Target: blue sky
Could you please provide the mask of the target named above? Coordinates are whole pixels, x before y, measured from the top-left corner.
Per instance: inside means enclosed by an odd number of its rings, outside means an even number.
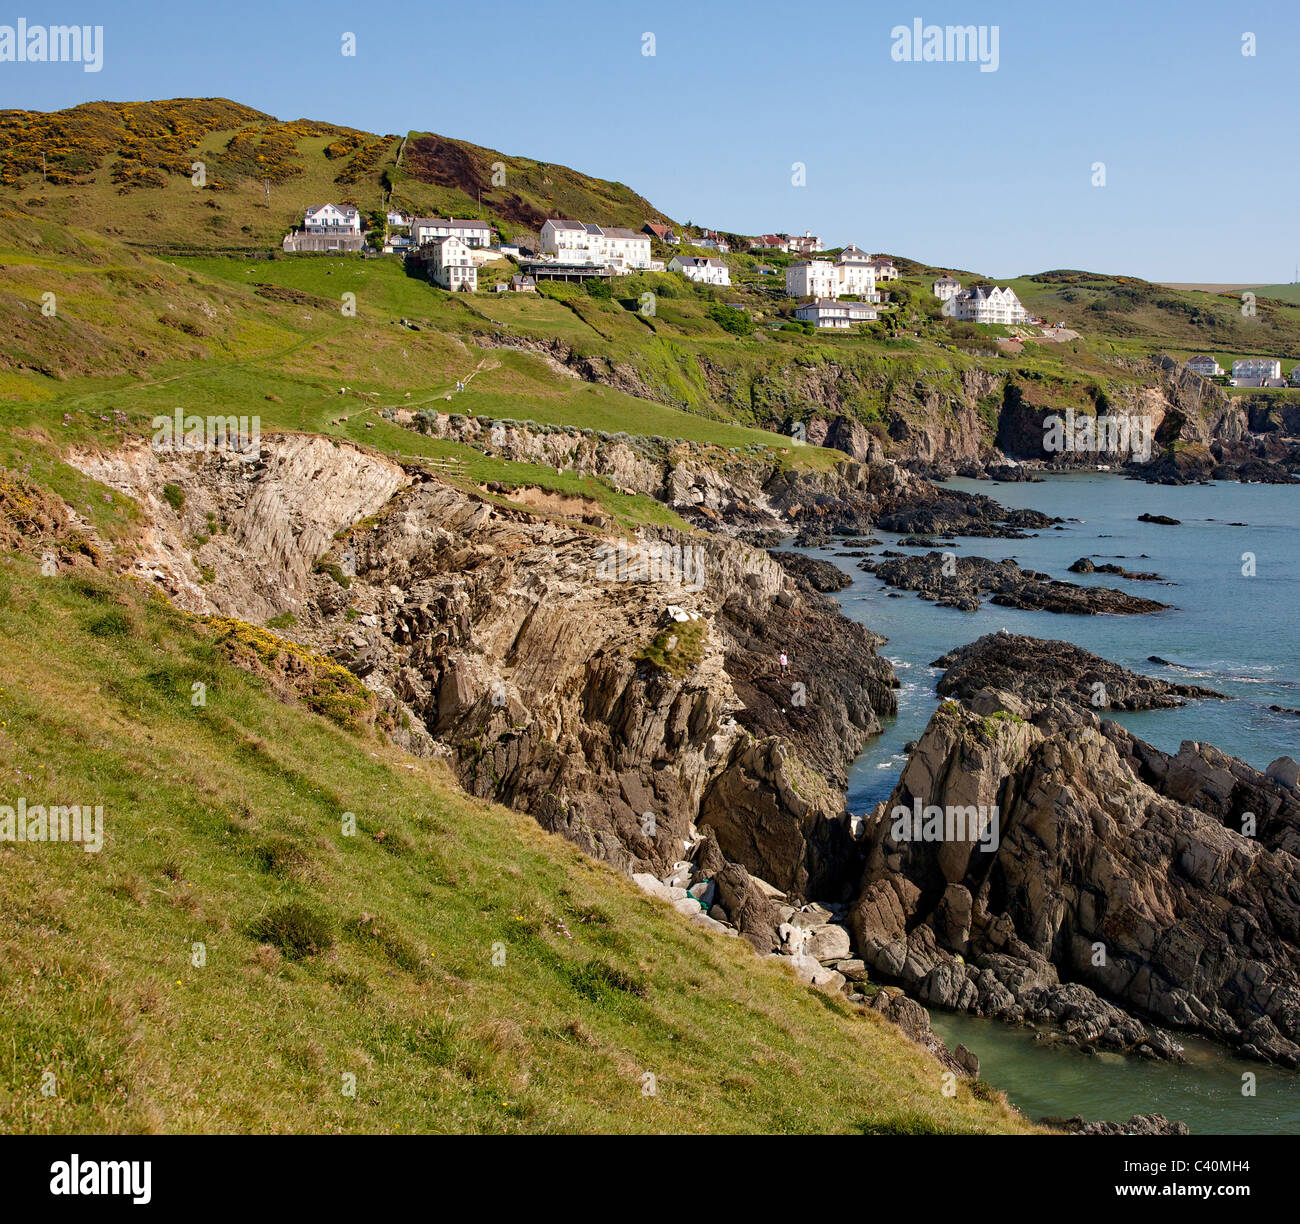
[[[531,3],[361,5],[322,0],[310,5],[232,0],[219,4],[20,2],[0,15],[0,23],[103,25],[104,69],[88,74],[78,65],[0,63],[0,107],[53,110],[90,100],[223,95],[283,118],[312,117],[384,133],[429,130],[625,182],[673,217],[740,232],[813,231],[825,239],[1004,277],[1060,266],[1129,273],[1154,280],[1264,283],[1292,280],[1299,255],[1300,4],[1295,0],[1086,0],[1080,4],[962,0],[816,0],[800,5],[733,0]],[[919,17],[927,24],[997,26],[999,62],[993,73],[971,63],[894,61],[892,29]],[[355,57],[340,54],[345,30],[358,36]],[[790,183],[795,162],[806,166],[806,186]],[[1255,34],[1255,56],[1240,53],[1246,32]],[[1096,162],[1105,163],[1105,186],[1092,186]],[[655,34],[655,55],[642,54],[645,33]]]

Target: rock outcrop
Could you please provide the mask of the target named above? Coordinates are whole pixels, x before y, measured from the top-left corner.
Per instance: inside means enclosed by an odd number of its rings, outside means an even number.
[[[99,478],[140,498],[153,517],[138,571],[192,610],[254,621],[283,617],[279,632],[348,667],[379,697],[405,747],[446,756],[468,792],[515,806],[625,871],[668,875],[700,845],[702,825],[727,864],[755,871],[794,896],[840,895],[860,870],[841,795],[849,763],[895,703],[893,668],[876,653],[881,639],[841,615],[833,602],[767,555],[727,535],[646,530],[631,540],[574,519],[538,515],[444,483],[365,450],[316,438],[262,438],[262,462],[247,466],[219,455],[169,456],[148,449],[84,461]],[[757,924],[760,911],[741,876],[733,875],[731,901]]]
[[[1040,713],[1037,726],[1005,710],[980,715],[949,700],[937,710],[892,795],[865,823],[866,870],[850,919],[858,953],[874,971],[900,981],[923,1002],[1021,1022],[1049,1022],[1066,1040],[1085,1048],[1113,1048],[1155,1057],[1177,1057],[1178,1045],[1159,1025],[1207,1035],[1256,1058],[1300,1067],[1300,862],[1293,853],[1300,828],[1300,793],[1198,744],[1170,758],[1089,712],[1063,706],[1065,714]],[[986,819],[978,842],[953,817],[972,819],[981,808]],[[1256,817],[1253,836],[1243,835],[1240,809],[1249,802]]]
[[[1140,614],[1163,610],[1168,606],[1109,587],[1083,586],[1052,578],[1044,573],[1023,569],[1012,559],[993,560],[981,557],[963,557],[932,551],[920,556],[895,556],[879,562],[862,560],[858,566],[893,587],[913,591],[937,604],[965,611],[977,611],[982,597],[987,596],[997,605],[1033,610],[1084,615],[1109,614]]]
[[[1178,707],[1193,699],[1221,698],[1225,695],[1197,685],[1173,683],[1135,673],[1070,643],[999,632],[948,652],[930,665],[947,669],[937,684],[938,694],[971,703],[984,689],[994,689],[1003,705],[1008,694],[1019,700],[1018,713],[1029,717],[1062,701],[1097,712]]]

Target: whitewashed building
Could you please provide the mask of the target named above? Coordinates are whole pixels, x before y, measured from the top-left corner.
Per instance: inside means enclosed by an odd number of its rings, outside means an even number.
[[[824,298],[796,307],[795,314],[800,320],[813,322],[817,328],[825,329],[848,330],[862,322],[873,321],[878,318],[878,313],[869,303],[842,301]]]
[[[786,268],[786,293],[795,297],[816,297],[859,296],[870,302],[880,301],[875,285],[875,275],[868,255],[855,246],[844,249],[838,261],[822,260],[808,260],[792,264]]]
[[[668,270],[679,272],[693,282],[729,287],[731,283],[728,266],[722,260],[709,257],[675,256],[668,263]]]
[[[635,270],[652,268],[650,235],[619,227],[608,227],[562,219],[547,219],[541,230],[542,251],[553,256],[558,262],[611,267],[616,273],[629,273]]]
[[[449,218],[428,218],[412,217],[409,224],[411,241],[418,246],[448,237],[455,237],[469,247],[485,247],[491,245],[492,230],[490,224],[484,221]]]
[[[1225,372],[1216,359],[1209,355],[1195,355],[1186,362],[1186,367],[1193,372],[1204,377],[1222,376]]]
[[[1233,380],[1244,379],[1258,380],[1261,385],[1267,379],[1281,379],[1281,361],[1277,359],[1248,358],[1234,361],[1231,368],[1231,376]]]
[[[810,254],[820,252],[825,248],[820,238],[813,235],[807,230],[803,236],[796,236],[789,238],[787,248],[789,252],[799,254]]]
[[[309,208],[305,211],[303,228],[306,233],[315,234],[344,235],[358,236],[362,233],[360,213],[356,207],[349,205],[335,205],[331,202],[314,208]]]
[[[471,256],[469,245],[457,236],[445,236],[427,244],[429,275],[433,282],[450,291],[477,291],[477,268]]]
[[[998,324],[1007,325],[1025,323],[1029,316],[1012,289],[995,286],[991,289],[982,286],[957,292],[951,300],[953,305],[953,316],[956,320],[984,324]]]
[[[961,282],[948,274],[933,281],[932,290],[934,295],[942,301],[947,301],[961,291]]]
[[[888,257],[876,256],[869,261],[875,276],[876,282],[895,280],[899,279],[900,274],[898,268]]]
[[[389,210],[386,214],[386,220],[389,227],[406,227],[410,225],[412,218],[398,210]]]

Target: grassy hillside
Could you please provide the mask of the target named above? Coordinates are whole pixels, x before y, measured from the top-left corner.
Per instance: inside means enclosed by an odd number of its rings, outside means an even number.
[[[575,1132],[841,1131],[875,1133],[1028,1129],[979,1086],[943,1096],[938,1065],[877,1017],[805,988],[737,941],[710,937],[523,815],[463,797],[440,766],[404,756],[367,727],[360,687],[309,661],[289,669],[282,645],[259,630],[200,624],[138,588],[83,568],[44,578],[32,559],[6,552],[0,567],[0,629],[8,646],[0,719],[7,778],[1,802],[102,804],[106,841],[97,855],[70,844],[0,844],[0,1130],[8,1133],[116,1131]],[[9,480],[3,524],[18,522],[16,486]],[[206,705],[193,705],[194,684],[206,685]],[[253,661],[256,673],[231,665],[236,655]],[[343,833],[347,812],[356,815],[355,837]]]
[[[432,134],[384,135],[303,119],[286,122],[225,99],[173,99],[155,102],[91,103],[52,113],[13,110],[0,112],[0,196],[15,206],[63,224],[102,233],[151,250],[247,250],[274,248],[307,207],[327,201],[355,203],[369,219],[389,203],[410,212],[484,218],[499,223],[506,234],[538,230],[545,217],[562,214],[640,229],[646,220],[669,220],[631,189],[561,166],[544,164]],[[202,183],[194,183],[195,163],[203,163]]]
[[[507,238],[521,232],[537,233],[547,217],[562,216],[639,230],[648,220],[671,223],[671,219],[623,184],[601,180],[570,168],[507,155],[466,142],[427,133],[411,133],[399,167],[390,173],[395,200],[410,208],[449,215],[494,218]]]
[[[686,440],[701,445],[767,451],[778,462],[824,465],[842,456],[732,421],[704,395],[664,394],[696,412],[560,374],[541,354],[476,348],[473,336],[504,328],[541,339],[564,334],[580,351],[628,355],[647,331],[638,314],[610,302],[455,296],[406,275],[398,259],[324,258],[253,260],[225,256],[159,261],[115,241],[16,213],[0,215],[0,314],[0,408],[6,428],[0,435],[0,462],[16,468],[36,462],[61,489],[76,487],[76,476],[58,460],[69,445],[114,447],[129,435],[148,435],[153,416],[199,410],[260,416],[263,430],[306,430],[349,439],[412,459],[461,459],[467,480],[533,485],[595,499],[618,521],[685,524],[653,499],[623,495],[597,478],[494,459],[470,448],[420,435],[387,420],[385,411],[423,407]],[[655,351],[664,387],[698,385],[698,370],[670,346]],[[696,300],[690,307],[702,343],[722,343],[727,337]],[[354,295],[356,314],[343,314],[344,294]],[[53,294],[54,314],[41,311],[46,294]],[[464,393],[454,388],[472,375]]]

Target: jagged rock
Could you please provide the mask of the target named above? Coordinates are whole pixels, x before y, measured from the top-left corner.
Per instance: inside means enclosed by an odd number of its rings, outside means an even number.
[[[1073,1134],[1088,1135],[1186,1135],[1190,1133],[1186,1123],[1168,1120],[1163,1114],[1154,1113],[1143,1115],[1134,1113],[1126,1123],[1103,1121],[1086,1123],[1078,1116],[1059,1123],[1052,1119],[1042,1119],[1046,1124],[1058,1124]]]
[[[1153,572],[1130,571],[1121,566],[1111,563],[1098,564],[1089,558],[1085,557],[1077,560],[1068,567],[1069,572],[1085,574],[1100,573],[1119,576],[1129,580],[1142,581],[1163,581],[1161,575]]]
[[[1014,694],[1028,709],[1036,711],[1061,700],[1100,713],[1108,709],[1137,710],[1183,706],[1188,699],[1221,698],[1225,695],[1200,686],[1171,683],[1135,673],[1068,642],[995,632],[945,654],[930,665],[947,669],[937,684],[938,693],[970,702],[983,688]]]
[[[849,932],[842,926],[830,924],[822,924],[808,929],[808,937],[804,946],[807,954],[822,962],[839,960],[848,957],[851,951]]]
[[[892,795],[866,822],[863,886],[849,919],[858,953],[872,969],[902,982],[928,1002],[983,1014],[1052,1022],[1074,1044],[1127,1050],[1153,1057],[1180,1057],[1178,1043],[1144,1019],[1217,1038],[1248,1056],[1300,1067],[1300,846],[1300,795],[1205,745],[1187,744],[1173,757],[1094,717],[1041,717],[1038,724],[983,717],[950,701],[937,710]],[[895,807],[911,812],[917,799],[943,809],[997,808],[1000,827],[991,842],[916,839],[913,823],[892,818]],[[1256,836],[1242,836],[1239,820],[1246,809],[1257,815]],[[966,889],[973,903],[967,928],[964,900],[950,885]]]
[[[981,557],[956,557],[935,551],[923,555],[891,558],[873,566],[875,575],[890,586],[913,591],[938,604],[965,610],[977,610],[981,596],[990,596],[994,604],[1025,609],[1074,614],[1137,614],[1163,610],[1168,606],[1107,587],[1082,586],[1058,580],[1038,571],[1024,570],[1012,559],[996,561]]]
[[[968,1051],[959,1059],[931,1029],[929,1014],[925,1008],[895,988],[881,987],[872,998],[870,1007],[898,1026],[908,1038],[931,1053],[944,1068],[963,1078],[974,1078],[978,1073],[978,1061]],[[976,1070],[971,1070],[972,1060]]]
[[[771,551],[769,555],[793,576],[800,585],[807,589],[823,593],[841,590],[851,585],[852,578],[832,562],[808,557],[802,554],[779,551]]]

